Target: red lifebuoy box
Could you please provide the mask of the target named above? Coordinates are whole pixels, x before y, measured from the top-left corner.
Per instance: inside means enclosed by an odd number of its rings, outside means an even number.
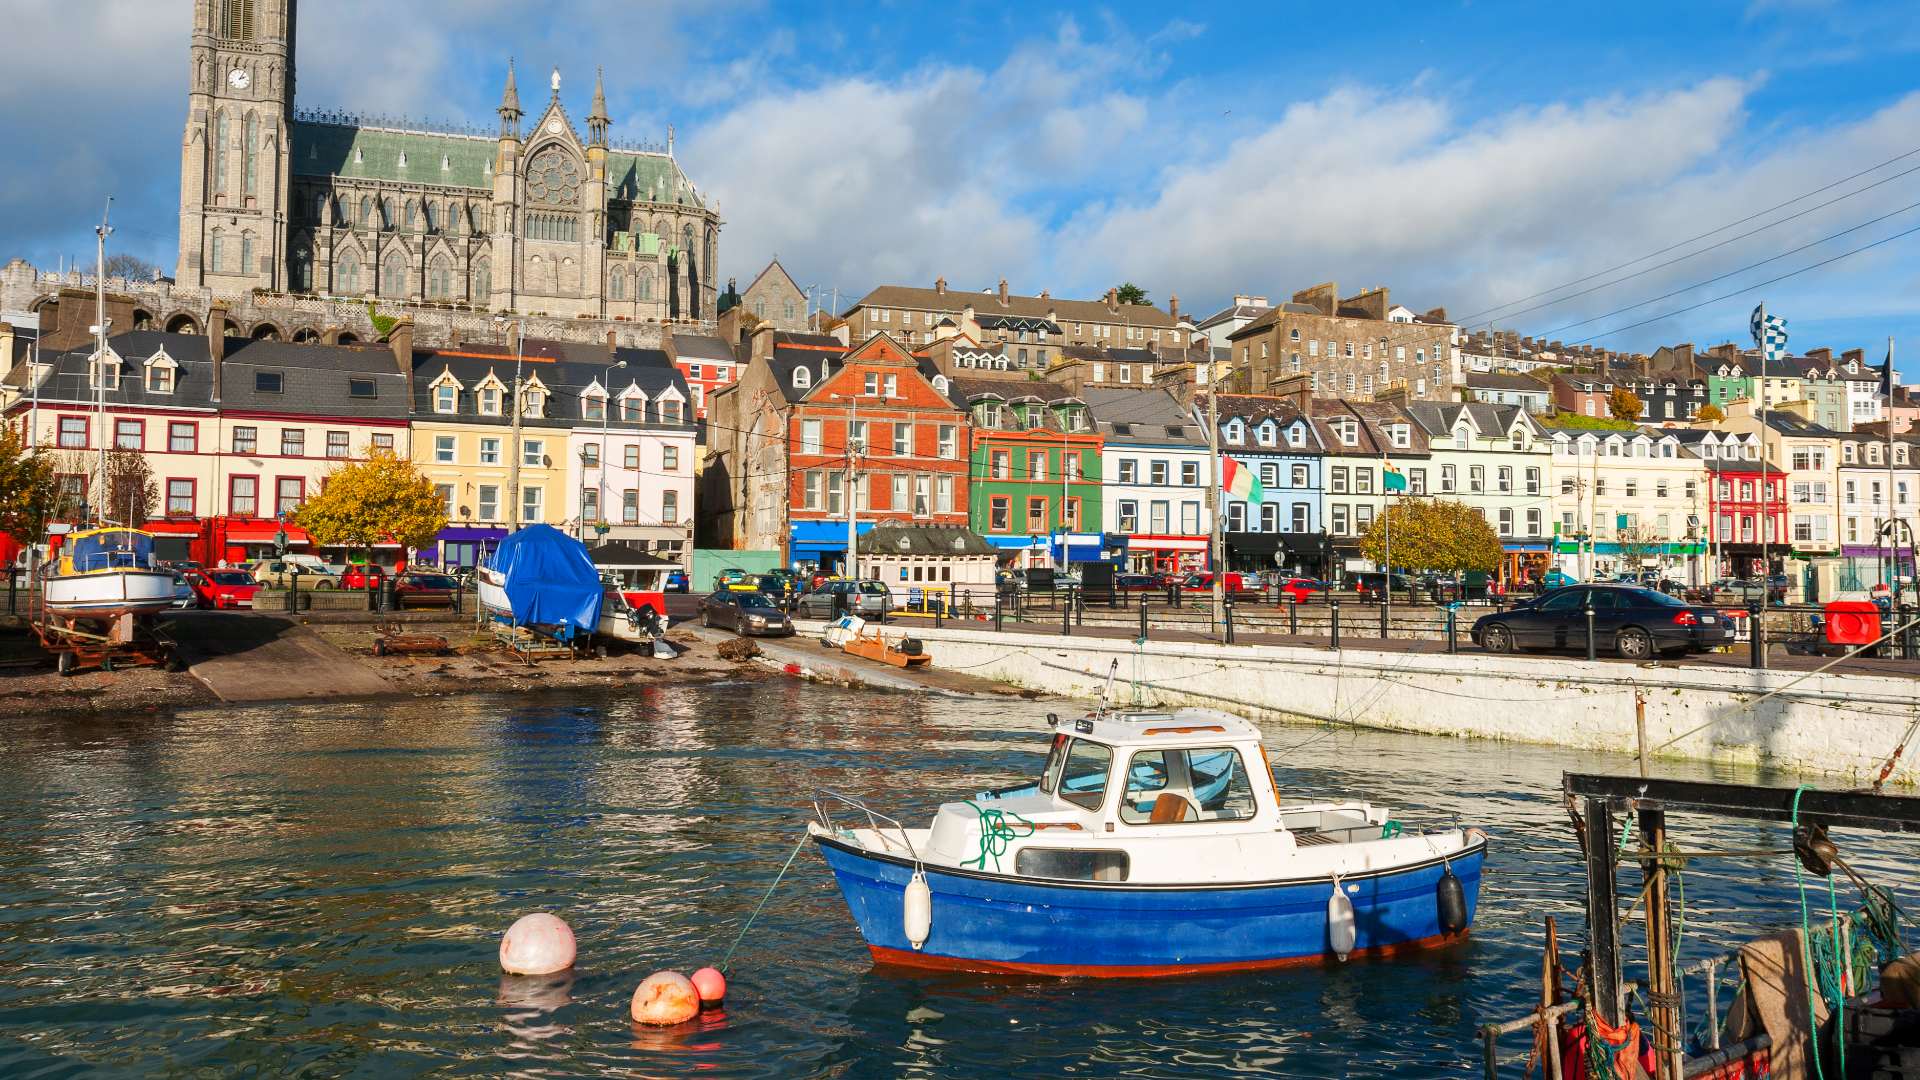
[[[1871,601],[1845,600],[1828,602],[1823,609],[1826,640],[1828,644],[1847,647],[1864,646],[1879,640],[1882,633],[1882,617],[1880,608]]]

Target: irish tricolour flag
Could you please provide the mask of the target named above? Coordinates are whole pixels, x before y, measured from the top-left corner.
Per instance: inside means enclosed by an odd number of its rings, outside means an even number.
[[[1234,497],[1247,502],[1258,504],[1264,501],[1264,489],[1255,471],[1230,457],[1223,457],[1223,486],[1225,491]]]

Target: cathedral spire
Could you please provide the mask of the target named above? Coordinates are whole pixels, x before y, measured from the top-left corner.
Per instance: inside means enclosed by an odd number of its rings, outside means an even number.
[[[603,84],[603,70],[597,69],[591,110],[587,119],[589,127],[592,145],[604,148],[607,142],[607,132],[610,121],[608,116]]]
[[[502,102],[498,110],[502,120],[502,128],[501,132],[503,137],[517,135],[519,123],[522,113],[517,91],[517,87],[513,62],[510,57],[509,69],[503,94]]]

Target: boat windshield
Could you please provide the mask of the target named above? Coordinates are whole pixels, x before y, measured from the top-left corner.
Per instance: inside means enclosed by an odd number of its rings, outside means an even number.
[[[1112,750],[1107,745],[1075,738],[1066,756],[1057,791],[1061,798],[1090,810],[1098,810],[1103,803],[1107,782],[1107,775],[1112,763]]]
[[[132,530],[103,530],[79,535],[72,542],[70,556],[75,569],[81,571],[103,570],[116,567],[129,568],[144,568],[150,566],[153,549],[153,538],[145,533]]]
[[[1055,790],[1058,782],[1060,770],[1064,764],[1066,751],[1070,738],[1064,734],[1055,734],[1043,768],[1039,786],[1043,793],[1051,795]]]
[[[1255,806],[1250,783],[1239,752],[1230,747],[1138,751],[1129,762],[1125,794],[1120,807],[1120,819],[1129,824],[1166,824],[1197,821],[1239,821],[1253,818]]]

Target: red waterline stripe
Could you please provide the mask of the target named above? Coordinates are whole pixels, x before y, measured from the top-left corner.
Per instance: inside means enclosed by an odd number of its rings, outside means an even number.
[[[1013,974],[1089,978],[1128,978],[1193,976],[1264,970],[1334,962],[1331,954],[1205,964],[1138,965],[1071,965],[1006,962],[956,958],[874,945],[869,947],[875,963],[930,970],[987,974]],[[1355,951],[1351,956],[1385,957],[1449,945],[1465,940],[1469,931],[1445,933],[1421,939]]]

